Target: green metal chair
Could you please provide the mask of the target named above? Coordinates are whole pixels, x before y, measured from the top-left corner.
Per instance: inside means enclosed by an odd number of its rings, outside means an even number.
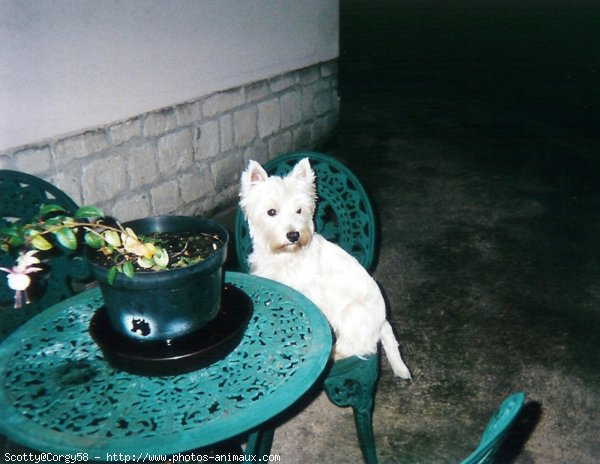
[[[4,274],[0,278],[0,340],[38,312],[75,294],[75,281],[82,281],[90,275],[85,261],[78,254],[62,248],[57,247],[44,254],[44,271],[36,273],[31,289],[32,302],[17,310],[13,308],[14,291],[8,287]],[[68,211],[75,211],[78,207],[73,200],[58,188],[35,176],[20,172],[8,170],[0,170],[0,228],[19,220],[28,221],[38,213],[43,204],[59,204]],[[14,265],[15,255],[0,251],[0,266],[9,268]]]
[[[331,156],[315,152],[301,151],[277,157],[264,165],[265,170],[271,175],[283,176],[288,173],[299,160],[308,157],[316,175],[317,205],[314,217],[315,230],[329,240],[339,245],[357,259],[370,272],[375,262],[376,228],[375,216],[367,194],[356,176],[343,164]],[[375,388],[379,373],[379,355],[373,355],[365,359],[353,357],[334,362],[324,381],[325,392],[332,403],[341,407],[352,406],[359,443],[365,462],[369,464],[377,464],[372,425],[373,404]],[[239,208],[236,215],[234,230],[234,244],[240,268],[244,272],[249,272],[248,257],[253,249],[247,223]]]
[[[499,449],[511,426],[517,417],[523,406],[525,398],[525,394],[521,392],[517,392],[512,394],[505,398],[484,429],[482,436],[478,445],[471,455],[461,462],[461,464],[481,464],[493,462],[494,457]]]

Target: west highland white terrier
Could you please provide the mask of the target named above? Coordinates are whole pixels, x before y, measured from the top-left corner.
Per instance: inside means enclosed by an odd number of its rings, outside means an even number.
[[[314,231],[313,217],[316,199],[315,175],[306,157],[297,163],[286,177],[268,176],[267,172],[255,161],[251,161],[241,177],[240,206],[247,220],[254,250],[249,257],[250,270],[252,274],[278,281],[304,294],[323,312],[332,327],[336,337],[333,355],[336,360],[356,355],[362,357],[375,353],[380,340],[395,375],[404,379],[410,379],[411,375],[398,350],[398,343],[386,318],[385,302],[378,285],[357,260],[337,245],[330,242]]]

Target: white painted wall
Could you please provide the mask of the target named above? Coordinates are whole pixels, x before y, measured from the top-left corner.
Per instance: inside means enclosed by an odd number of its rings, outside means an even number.
[[[338,54],[339,0],[0,0],[0,151],[52,137],[102,125],[199,97],[203,95],[276,75],[312,64],[336,58]]]

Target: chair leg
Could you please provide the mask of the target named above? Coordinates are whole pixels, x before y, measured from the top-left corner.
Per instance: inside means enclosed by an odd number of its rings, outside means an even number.
[[[377,464],[377,457],[375,449],[374,437],[372,425],[372,405],[368,408],[360,409],[354,406],[353,408],[355,424],[360,447],[366,464]]]
[[[370,464],[377,464],[377,459],[372,424],[372,418],[375,388],[379,372],[378,355],[373,355],[365,359],[354,357],[336,361],[324,382],[326,394],[332,403],[340,407],[352,406],[356,429],[359,443],[365,463]]]

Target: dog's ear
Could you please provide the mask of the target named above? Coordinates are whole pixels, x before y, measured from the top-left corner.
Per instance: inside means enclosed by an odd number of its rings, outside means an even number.
[[[296,164],[288,176],[299,179],[304,179],[311,183],[314,183],[315,177],[314,171],[312,169],[308,158],[303,158]]]
[[[251,160],[246,171],[242,175],[242,183],[249,187],[253,184],[266,181],[269,178],[267,173],[258,162]]]

